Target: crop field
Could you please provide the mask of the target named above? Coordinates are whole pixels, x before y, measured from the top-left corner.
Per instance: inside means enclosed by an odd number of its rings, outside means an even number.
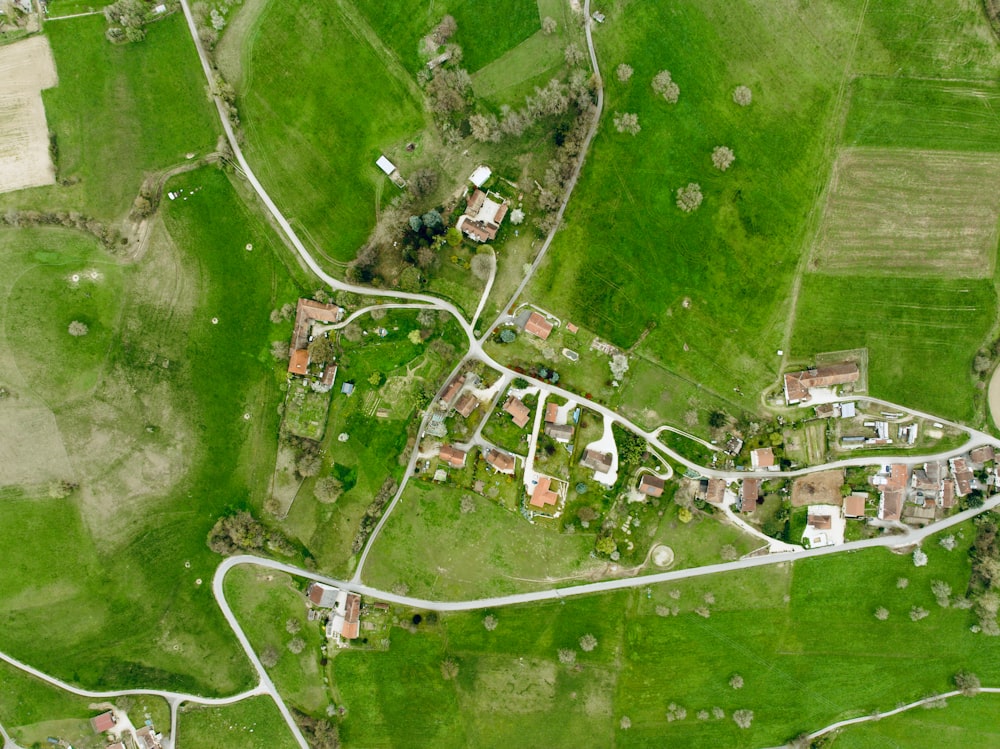
[[[851,82],[850,101],[843,138],[844,144],[850,146],[890,147],[955,151],[996,152],[1000,147],[996,134],[1000,104],[1000,86],[993,82],[981,81],[970,82],[896,78],[862,77]]]
[[[994,274],[1000,211],[1000,155],[890,149],[849,149],[841,153],[835,165],[827,202],[811,259],[811,269],[829,273],[882,273],[897,276],[915,276],[988,278]]]
[[[350,261],[367,237],[380,205],[399,191],[375,166],[375,160],[383,151],[391,155],[424,127],[422,96],[411,79],[377,39],[358,14],[350,14],[334,0],[304,6],[272,3],[265,9],[247,51],[245,83],[239,88],[241,114],[247,133],[246,153],[262,182],[292,222],[305,228],[320,252],[335,261]]]
[[[177,749],[257,749],[262,746],[271,749],[296,749],[298,745],[271,697],[265,695],[244,700],[230,705],[219,707],[184,706],[179,717]]]
[[[996,313],[996,293],[992,281],[878,276],[832,276],[808,273],[803,279],[791,348],[793,356],[807,359],[818,352],[865,346],[869,349],[869,394],[960,421],[973,417],[971,363],[976,352],[984,342]]]

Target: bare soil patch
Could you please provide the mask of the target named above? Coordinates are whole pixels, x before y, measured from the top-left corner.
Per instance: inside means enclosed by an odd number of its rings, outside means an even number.
[[[844,481],[844,472],[840,469],[820,472],[797,478],[793,484],[791,503],[794,507],[798,507],[815,504],[831,504],[839,506],[843,503],[840,491]]]
[[[990,412],[995,425],[1000,429],[1000,369],[996,369],[991,379],[988,392],[988,400]]]
[[[813,270],[832,273],[875,272],[971,278],[991,277],[994,269],[1000,211],[1000,154],[939,151],[855,148],[842,151],[835,165],[825,210],[810,263]]]

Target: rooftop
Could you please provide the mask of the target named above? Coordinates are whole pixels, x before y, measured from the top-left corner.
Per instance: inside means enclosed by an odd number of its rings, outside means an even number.
[[[709,503],[716,504],[723,504],[724,496],[726,485],[726,480],[719,478],[710,478],[708,484],[707,496],[706,498]]]
[[[515,460],[514,456],[495,449],[491,449],[486,452],[485,457],[486,462],[500,472],[513,474],[515,466]]]
[[[639,492],[648,496],[657,497],[662,495],[665,485],[664,479],[648,473],[642,474],[638,487]]]
[[[93,729],[96,733],[104,733],[113,729],[116,724],[116,719],[114,713],[110,710],[92,718],[90,722]]]
[[[533,311],[529,316],[524,327],[525,332],[532,334],[544,340],[547,339],[553,327],[541,314]]]
[[[610,453],[606,453],[596,450],[586,449],[580,464],[602,473],[606,473],[610,471],[613,464],[613,457]]]
[[[855,518],[865,517],[865,508],[866,500],[865,496],[852,494],[844,499],[844,517]]]
[[[751,463],[753,469],[773,467],[775,464],[773,450],[770,446],[766,448],[761,448],[751,451]]]
[[[443,444],[439,451],[439,458],[450,465],[455,468],[462,468],[465,464],[467,453],[449,444]]]
[[[557,493],[551,490],[551,478],[544,476],[540,476],[531,496],[530,505],[539,508],[543,508],[547,505],[553,505],[557,504],[559,498]]]
[[[503,406],[503,411],[511,415],[514,424],[521,428],[525,427],[530,418],[530,409],[519,399],[511,394],[507,399]]]
[[[469,417],[479,404],[478,400],[472,393],[464,393],[455,405],[455,410],[465,418]]]

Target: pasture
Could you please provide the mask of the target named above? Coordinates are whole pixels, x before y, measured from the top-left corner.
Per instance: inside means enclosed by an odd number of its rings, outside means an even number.
[[[830,186],[809,269],[832,274],[854,273],[967,278],[989,278],[994,274],[1000,212],[1000,155],[891,149],[848,149],[841,153],[834,167]]]
[[[966,421],[974,418],[971,363],[976,352],[983,344],[995,318],[997,301],[993,281],[984,279],[912,278],[884,275],[836,276],[812,273],[803,277],[790,353],[795,358],[808,359],[818,352],[860,347],[869,347],[868,393],[948,418]]]
[[[271,697],[266,695],[250,698],[230,705],[219,707],[205,707],[187,704],[181,710],[179,719],[177,749],[256,749],[261,746],[270,749],[296,749],[298,745]]]

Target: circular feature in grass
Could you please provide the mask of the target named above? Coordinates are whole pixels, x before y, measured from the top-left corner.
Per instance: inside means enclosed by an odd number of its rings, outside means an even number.
[[[657,545],[652,551],[651,557],[653,562],[657,567],[666,568],[672,566],[674,559],[674,552],[669,546],[663,545]]]

